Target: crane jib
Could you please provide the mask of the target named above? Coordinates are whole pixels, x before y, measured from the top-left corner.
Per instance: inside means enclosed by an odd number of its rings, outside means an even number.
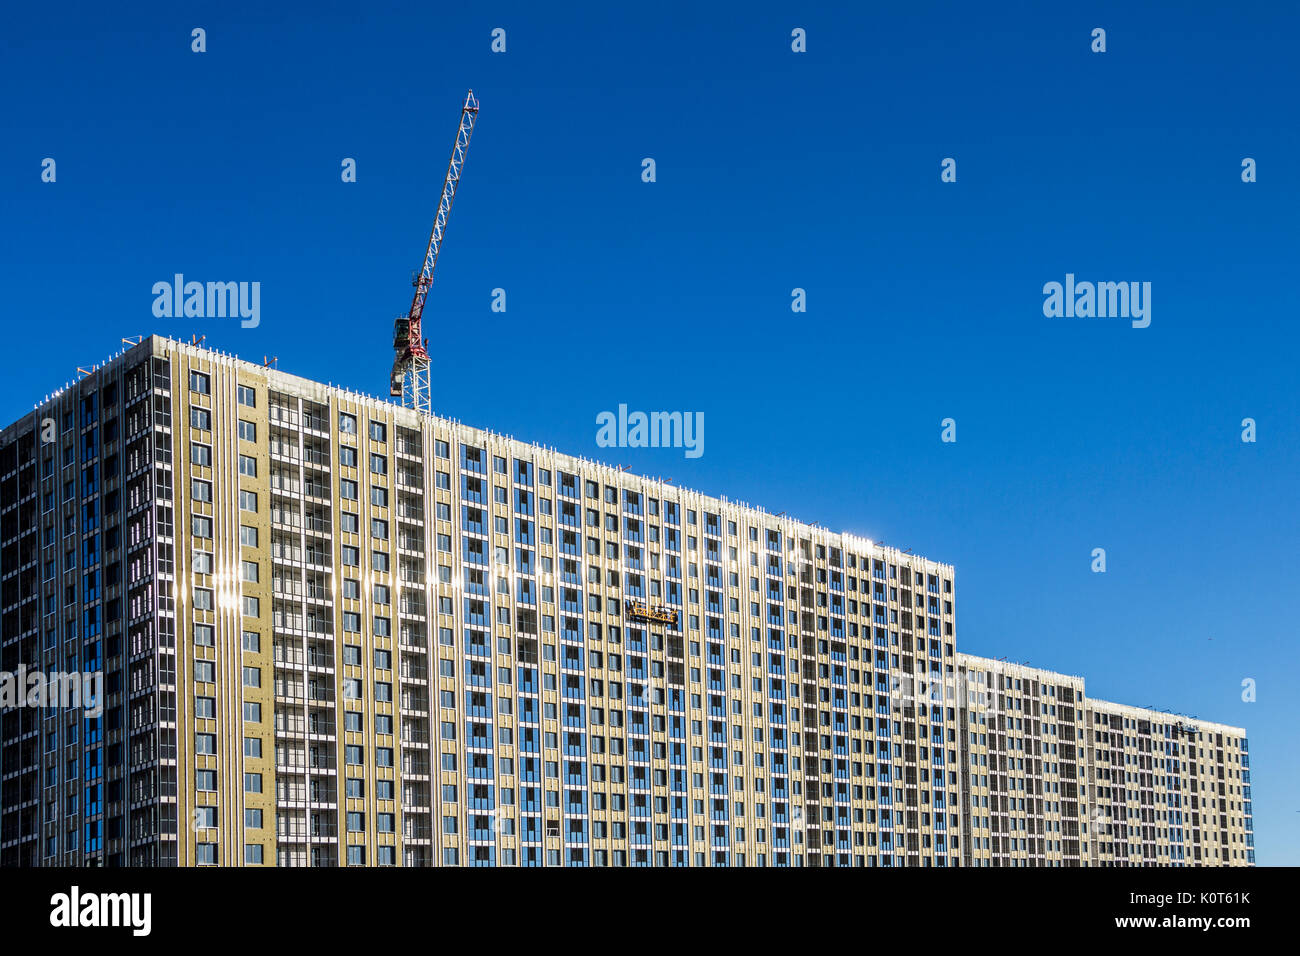
[[[471,89],[466,96],[456,137],[454,142],[421,271],[413,280],[416,289],[408,315],[397,319],[394,324],[394,361],[390,381],[390,394],[403,396],[403,404],[426,413],[430,411],[429,382],[429,358],[422,335],[421,324],[423,310],[462,170],[479,108],[479,104]]]

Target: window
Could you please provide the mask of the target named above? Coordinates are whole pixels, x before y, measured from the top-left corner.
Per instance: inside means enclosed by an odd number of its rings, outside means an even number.
[[[192,517],[192,533],[195,537],[206,538],[212,538],[212,519],[207,517],[196,515]]]
[[[215,645],[215,631],[213,625],[207,624],[196,624],[194,627],[194,642],[196,646],[205,646],[210,647]]]
[[[204,588],[196,588],[194,592],[194,608],[201,610],[213,610],[213,590]]]
[[[243,669],[243,683],[245,687],[256,688],[261,688],[260,672],[260,668],[245,666]]]
[[[261,705],[257,703],[245,701],[243,705],[243,719],[248,722],[252,722],[256,723],[261,721]]]
[[[191,443],[191,463],[197,466],[210,467],[212,459],[211,447],[197,443]]]
[[[191,370],[189,378],[190,390],[202,394],[210,394],[210,378],[207,374]]]
[[[344,434],[356,434],[357,428],[357,421],[355,416],[347,413],[339,412],[339,431]]]
[[[194,677],[197,682],[211,683],[215,682],[215,664],[211,661],[204,661],[200,660],[195,662],[194,667]]]
[[[197,697],[195,701],[195,714],[196,718],[205,719],[215,719],[215,698],[209,697]]]
[[[212,502],[212,487],[211,482],[197,479],[192,479],[191,490],[192,499],[197,501]]]
[[[251,561],[241,561],[241,574],[242,580],[256,584],[259,580],[259,566],[257,562]]]
[[[256,407],[256,391],[251,387],[240,385],[237,390],[238,400],[238,404],[252,408]]]
[[[371,505],[378,507],[388,507],[388,490],[379,486],[371,486]]]
[[[254,492],[241,490],[239,493],[239,504],[240,510],[254,512],[258,511],[257,494]]]
[[[244,631],[242,637],[244,652],[260,653],[260,635],[254,631]]]
[[[190,424],[191,428],[201,430],[211,430],[211,412],[207,409],[196,407],[191,407],[190,412]]]
[[[256,442],[256,427],[255,423],[241,419],[238,424],[238,434],[240,439],[252,442]]]
[[[386,427],[383,423],[371,420],[369,424],[369,435],[371,439],[376,442],[386,442]]]
[[[250,477],[256,477],[257,473],[257,463],[255,457],[239,455],[239,471],[240,475]]]
[[[358,497],[358,487],[357,482],[350,480],[344,479],[340,481],[340,495],[343,500],[349,500],[356,501]]]
[[[245,844],[245,864],[258,865],[263,862],[263,848],[261,844]]]
[[[258,773],[244,773],[245,784],[244,789],[246,793],[262,793],[262,774]]]
[[[382,475],[387,473],[387,461],[385,456],[376,454],[370,455],[370,469],[372,473]]]
[[[207,733],[195,733],[195,750],[196,754],[212,755],[216,754],[216,735]]]
[[[240,530],[240,539],[241,545],[249,547],[257,547],[258,543],[258,528],[251,526],[241,525]]]
[[[339,464],[344,467],[355,468],[357,463],[357,452],[356,448],[350,446],[342,445],[339,448]]]

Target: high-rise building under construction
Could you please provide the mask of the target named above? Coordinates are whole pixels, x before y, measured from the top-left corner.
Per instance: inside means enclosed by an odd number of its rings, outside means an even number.
[[[1254,860],[1248,748],[1244,730],[1088,699],[1082,679],[957,653],[954,572],[952,566],[171,340],[148,337],[0,432],[0,658],[5,672],[103,674],[100,710],[6,703],[1,716],[0,863],[7,865],[673,865],[677,866],[1250,865]]]

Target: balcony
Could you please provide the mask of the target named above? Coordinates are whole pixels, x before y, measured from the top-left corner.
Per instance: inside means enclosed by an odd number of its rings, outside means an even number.
[[[426,819],[419,820],[411,817],[406,817],[403,822],[402,835],[405,840],[430,840],[432,836],[432,828]]]
[[[302,667],[304,656],[300,645],[290,644],[277,640],[273,646],[273,661],[277,666],[292,667]]]
[[[427,606],[423,600],[416,599],[403,594],[399,606],[400,613],[403,615],[416,616],[426,616]]]
[[[308,651],[307,658],[308,667],[332,668],[334,665],[334,658],[333,653],[326,651],[313,648]]]
[[[404,657],[402,661],[399,673],[402,681],[411,681],[424,682],[428,680],[429,673],[427,667],[422,663],[416,663],[408,658]]]
[[[300,420],[297,409],[291,409],[287,407],[272,404],[268,410],[270,421],[274,423],[279,423],[292,428],[299,428]]]
[[[337,767],[333,751],[319,748],[312,748],[305,765],[313,771],[334,771]]]
[[[402,755],[401,764],[402,773],[407,776],[428,776],[430,764],[427,753],[419,751],[404,751]]]
[[[400,699],[400,706],[403,712],[428,712],[428,700],[427,693],[421,688],[407,686],[402,688]]]
[[[276,675],[274,689],[275,697],[293,701],[299,701],[304,699],[304,688],[301,680],[295,680],[284,676]]]

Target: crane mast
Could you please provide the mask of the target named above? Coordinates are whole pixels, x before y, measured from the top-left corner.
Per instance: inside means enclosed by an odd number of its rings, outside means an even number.
[[[431,412],[430,385],[430,359],[427,349],[427,340],[422,337],[422,315],[462,171],[480,104],[470,89],[466,96],[455,141],[444,180],[440,199],[421,270],[413,279],[415,291],[408,315],[394,320],[394,360],[390,384],[391,396],[401,395],[405,406],[427,414]]]

